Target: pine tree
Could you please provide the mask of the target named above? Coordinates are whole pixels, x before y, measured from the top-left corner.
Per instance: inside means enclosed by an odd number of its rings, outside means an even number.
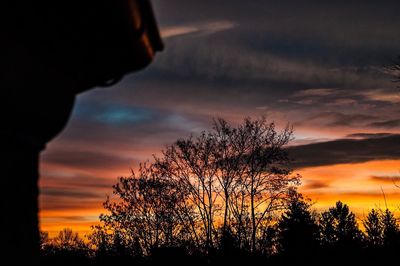
[[[396,219],[393,214],[390,210],[386,209],[384,213],[382,215],[381,220],[383,227],[383,242],[384,246],[388,248],[392,248],[396,246],[400,246],[400,229]]]
[[[372,209],[369,213],[366,219],[366,220],[363,221],[363,225],[364,225],[367,238],[367,243],[369,247],[375,247],[380,246],[383,244],[383,240],[384,226],[380,213],[374,209]]]
[[[278,225],[280,250],[288,255],[303,256],[308,254],[318,246],[319,234],[319,228],[315,216],[310,210],[311,205],[308,201],[304,199],[302,195],[294,192],[291,196],[287,206],[287,211],[282,215]]]
[[[360,247],[363,237],[363,235],[358,226],[356,219],[355,214],[350,211],[348,206],[339,201],[338,201],[335,206],[331,208],[327,211],[322,214],[322,217],[320,222],[321,226],[322,239],[324,243],[333,246],[345,248],[350,247]]]

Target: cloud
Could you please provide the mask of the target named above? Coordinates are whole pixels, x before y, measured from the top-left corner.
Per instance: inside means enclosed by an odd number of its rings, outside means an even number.
[[[387,137],[392,135],[394,134],[388,133],[353,133],[355,134],[350,134],[346,136],[346,137],[354,139],[354,138],[359,139],[357,138],[363,139],[367,139],[378,138]]]
[[[117,109],[115,110],[111,110],[102,114],[97,115],[96,118],[97,120],[102,122],[114,124],[119,123],[139,123],[146,120],[150,119],[151,115],[147,113],[141,112],[137,110],[131,110]]]
[[[301,90],[293,94],[295,95],[292,96],[296,97],[313,96],[326,96],[334,94],[338,93],[337,92],[335,89],[329,88],[313,88],[311,89]]]
[[[107,103],[91,102],[88,104],[83,105],[79,104],[75,109],[74,107],[73,115],[85,120],[87,122],[109,124],[116,126],[123,124],[133,125],[132,124],[144,123],[157,118],[159,114],[158,114],[156,110],[151,109],[137,106],[133,106],[109,102]]]
[[[97,193],[85,191],[81,191],[74,189],[75,190],[68,189],[52,188],[48,187],[45,187],[41,188],[41,194],[45,197],[70,198],[82,200],[93,199],[104,199],[104,195],[100,195]]]
[[[323,112],[310,117],[309,117],[303,121],[296,123],[299,125],[311,125],[334,126],[344,126],[365,125],[366,123],[377,119],[377,117],[375,116],[363,114],[346,114],[339,112]]]
[[[321,103],[330,106],[358,104],[362,102],[372,102],[375,104],[397,104],[400,100],[400,93],[393,88],[379,89],[360,89],[354,88],[350,89],[336,88],[308,88],[310,89],[300,90],[292,94],[290,97],[294,102],[308,101],[312,101],[313,104]]]
[[[370,179],[374,181],[377,181],[385,183],[395,183],[400,182],[400,176],[398,175],[394,175],[390,176],[371,176]]]
[[[81,172],[75,172],[72,170],[67,171],[65,170],[58,169],[51,171],[43,171],[41,177],[42,182],[44,187],[49,186],[65,189],[75,189],[84,188],[90,190],[109,190],[116,181],[116,179],[107,178],[91,175],[85,174]]]
[[[319,86],[344,86],[348,87],[356,84],[371,88],[380,85],[377,80],[377,76],[382,74],[376,73],[367,67],[358,67],[325,63],[310,59],[306,60],[286,54],[277,54],[272,51],[266,50],[262,52],[252,49],[251,47],[234,45],[224,42],[217,37],[203,38],[207,45],[195,39],[179,40],[169,43],[170,47],[169,53],[161,54],[153,68],[165,73],[164,75],[176,76],[182,78],[187,78],[220,81],[245,81],[254,83],[261,82],[279,82],[288,84],[295,82],[304,86],[312,87]],[[170,70],[174,70],[173,74]]]
[[[213,21],[198,23],[193,24],[183,25],[168,26],[161,28],[161,33],[162,37],[166,39],[168,38],[187,35],[190,34],[199,34],[200,36],[212,34],[222,31],[228,30],[234,28],[236,24],[234,22],[225,20],[219,21]]]
[[[102,208],[102,204],[105,200],[105,196],[101,199],[82,200],[76,199],[71,201],[72,197],[65,201],[65,198],[55,196],[50,198],[46,197],[41,197],[40,204],[41,210],[48,211],[72,211],[89,210],[93,210],[97,209],[98,210]]]
[[[302,168],[328,165],[354,163],[360,163],[375,160],[400,159],[400,135],[391,135],[379,138],[375,137],[362,139],[341,139],[332,141],[296,146],[288,148],[288,151],[291,157],[294,161],[293,164],[294,168]]]
[[[400,119],[393,119],[395,120],[391,120],[376,122],[372,123],[368,126],[372,127],[379,128],[384,128],[388,129],[393,128],[400,128]]]
[[[328,188],[330,186],[329,183],[317,180],[307,180],[305,184],[303,186],[302,184],[302,189],[309,190],[319,189],[324,188]]]
[[[61,150],[49,150],[42,156],[45,163],[55,164],[64,166],[68,167],[86,169],[114,169],[129,168],[134,161],[134,159],[125,157],[118,156],[118,152],[113,150],[113,153],[85,151],[86,150],[73,150],[63,149]]]
[[[81,222],[90,221],[91,219],[85,216],[60,216],[56,217],[57,220],[61,220],[73,222]],[[49,219],[48,217],[47,219]]]
[[[378,90],[372,90],[364,92],[363,94],[367,99],[375,101],[388,102],[388,103],[399,104],[400,102],[400,92],[398,91],[388,91],[390,92],[380,89]]]
[[[197,27],[193,26],[169,26],[171,27],[166,27],[161,29],[161,34],[163,38],[167,38],[184,35],[196,32],[198,32],[199,29]]]

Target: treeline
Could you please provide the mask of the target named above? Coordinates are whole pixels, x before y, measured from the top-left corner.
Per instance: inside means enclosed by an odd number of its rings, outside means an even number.
[[[114,196],[103,203],[107,213],[100,216],[101,224],[94,227],[87,244],[77,240],[77,235],[67,230],[61,233],[55,240],[44,242],[42,248],[45,260],[50,264],[62,262],[69,264],[81,261],[106,265],[111,263],[120,265],[133,263],[174,265],[181,264],[232,264],[243,265],[252,262],[257,265],[267,263],[274,265],[295,263],[320,264],[322,259],[326,265],[330,262],[341,263],[345,255],[347,263],[364,260],[369,263],[376,258],[389,258],[399,247],[399,229],[393,214],[388,210],[372,210],[363,223],[365,230],[361,231],[354,215],[345,204],[339,202],[328,211],[318,214],[310,210],[311,204],[296,191],[301,179],[290,168],[291,160],[285,148],[292,138],[292,131],[289,126],[278,133],[273,123],[267,123],[265,119],[252,120],[247,118],[241,125],[234,127],[220,119],[215,121],[213,129],[198,136],[179,140],[165,150],[151,162],[144,163],[128,177],[121,177],[113,189]],[[68,244],[72,238],[74,245]]]
[[[141,248],[139,235],[132,241],[111,230],[106,233],[102,227],[96,227],[93,233],[89,235],[89,241],[85,242],[69,229],[62,230],[57,237],[50,239],[42,232],[42,254],[46,265],[106,265],[112,264],[119,265],[215,265],[219,264],[244,265],[251,263],[255,265],[288,265],[292,264],[323,265],[351,264],[360,265],[392,264],[397,258],[400,247],[400,230],[398,222],[390,210],[372,209],[364,219],[359,224],[347,205],[339,201],[327,211],[319,213],[312,210],[310,201],[303,198],[300,194],[293,192],[287,201],[283,211],[276,221],[270,224],[266,230],[265,239],[258,239],[264,243],[264,250],[253,251],[249,248],[239,245],[238,236],[234,235],[230,230],[223,234],[219,227],[218,241],[214,248],[207,253],[187,245],[171,244],[152,247],[147,253]]]

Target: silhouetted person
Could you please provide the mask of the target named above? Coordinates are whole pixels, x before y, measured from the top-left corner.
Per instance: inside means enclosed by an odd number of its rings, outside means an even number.
[[[45,148],[46,144],[62,130],[68,119],[77,93],[101,85],[107,85],[116,81],[126,73],[141,69],[151,62],[155,52],[162,49],[162,44],[149,2],[142,0],[112,0],[22,1],[3,4],[1,11],[1,70],[0,74],[1,86],[0,97],[1,115],[0,137],[1,147],[0,174],[2,178],[1,226],[3,247],[1,257],[2,263],[8,260],[7,265],[32,265],[37,263],[39,251],[38,212],[38,163],[39,153]]]

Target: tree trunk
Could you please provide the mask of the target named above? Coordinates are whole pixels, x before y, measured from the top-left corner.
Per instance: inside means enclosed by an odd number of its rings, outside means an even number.
[[[224,190],[225,198],[225,206],[224,215],[223,228],[223,232],[225,235],[227,228],[227,223],[228,213],[229,195],[227,189]]]
[[[254,196],[252,191],[251,196],[251,212],[252,228],[251,243],[252,241],[251,249],[254,254],[256,247],[256,220],[255,215],[254,200]]]

